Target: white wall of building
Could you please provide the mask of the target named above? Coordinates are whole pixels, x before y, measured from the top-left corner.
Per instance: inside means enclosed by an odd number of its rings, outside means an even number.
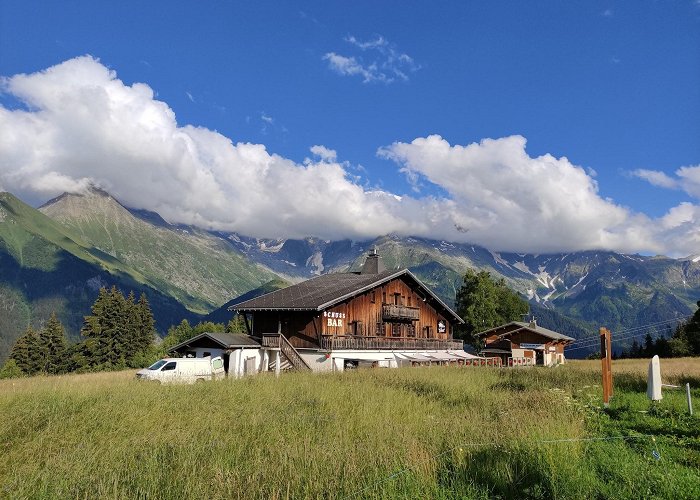
[[[325,352],[311,349],[303,350],[305,349],[296,349],[302,358],[311,368],[315,372],[326,372],[333,371],[333,360],[329,357],[327,357]]]
[[[265,354],[263,349],[245,348],[247,349],[240,348],[232,351],[229,356],[228,377],[239,378],[251,374],[255,374],[266,370],[267,366],[263,362]],[[250,367],[250,371],[246,372],[246,366]],[[245,363],[250,360],[249,364]]]

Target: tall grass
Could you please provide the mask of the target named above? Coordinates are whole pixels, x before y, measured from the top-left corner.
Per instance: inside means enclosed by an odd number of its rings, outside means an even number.
[[[586,364],[573,364],[552,369],[503,370],[484,368],[435,367],[389,370],[358,370],[342,374],[285,374],[279,378],[267,375],[186,386],[161,386],[135,381],[132,372],[50,377],[0,381],[0,497],[21,498],[457,498],[521,497],[526,498],[578,498],[609,496],[618,475],[631,484],[620,490],[622,497],[635,498],[644,488],[657,487],[660,497],[683,494],[683,488],[700,493],[700,479],[692,479],[692,452],[662,465],[649,457],[636,441],[587,442],[576,439],[624,432],[642,434],[646,432],[627,429],[599,406],[598,374]],[[614,457],[623,457],[634,470],[605,467]],[[634,484],[637,471],[646,470],[653,480]],[[659,436],[660,445],[667,448],[669,440]],[[686,437],[697,446],[698,435]],[[692,430],[698,419],[687,421]],[[657,411],[669,411],[671,402]],[[552,442],[562,438],[574,439],[567,442]]]

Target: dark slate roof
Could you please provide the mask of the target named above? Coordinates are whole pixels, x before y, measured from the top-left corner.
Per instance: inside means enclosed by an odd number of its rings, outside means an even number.
[[[242,334],[236,334],[220,332],[206,332],[191,338],[171,348],[170,351],[176,351],[183,347],[193,346],[199,339],[208,338],[221,345],[222,348],[227,349],[245,347],[260,347],[260,343],[248,335]]]
[[[506,328],[512,326],[516,327],[503,333],[510,334],[524,330],[532,332],[554,340],[569,341],[573,341],[576,339],[545,328],[538,325],[533,325],[523,322],[513,321],[513,322],[503,325],[478,333],[477,336],[482,336],[495,333],[497,330]]]
[[[333,273],[322,275],[288,287],[233,305],[229,309],[243,312],[271,310],[321,311],[374,288],[399,277],[416,283],[425,293],[427,297],[437,303],[435,308],[442,309],[456,321],[463,323],[461,318],[414,275],[407,269],[400,270],[387,270],[377,274],[345,273]]]

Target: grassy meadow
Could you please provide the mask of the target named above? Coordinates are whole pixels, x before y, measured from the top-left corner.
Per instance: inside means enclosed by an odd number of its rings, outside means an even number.
[[[645,498],[700,498],[700,359],[662,360],[664,383],[692,383],[696,414],[688,416],[683,391],[664,390],[664,400],[653,406],[645,396],[647,361],[614,361],[615,395],[608,410],[601,408],[600,361],[573,362],[556,368],[510,369],[447,367],[358,370],[341,374],[284,374],[278,379],[268,375],[183,386],[161,386],[134,380],[134,371],[0,380],[0,498],[152,498],[175,499],[220,498]]]

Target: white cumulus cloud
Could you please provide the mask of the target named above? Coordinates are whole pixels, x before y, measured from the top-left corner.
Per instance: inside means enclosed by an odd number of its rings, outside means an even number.
[[[365,239],[392,233],[479,244],[495,250],[538,252],[608,248],[623,251],[698,253],[700,208],[684,203],[656,221],[602,198],[592,174],[561,156],[528,156],[525,137],[513,136],[466,145],[452,145],[437,134],[380,148],[378,156],[393,161],[416,187],[430,183],[440,187],[446,196],[407,196],[365,186],[347,162],[339,162],[337,152],[319,144],[309,147],[315,158],[299,163],[269,152],[264,145],[236,142],[208,128],[177,124],[175,114],[145,83],[124,84],[116,74],[91,56],[75,58],[34,74],[21,74],[2,79],[2,91],[23,102],[23,108],[0,107],[0,187],[36,204],[65,191],[78,192],[93,184],[103,188],[129,206],[156,211],[169,221],[263,237],[305,237]],[[683,182],[700,187],[700,167],[688,167],[676,173]]]

